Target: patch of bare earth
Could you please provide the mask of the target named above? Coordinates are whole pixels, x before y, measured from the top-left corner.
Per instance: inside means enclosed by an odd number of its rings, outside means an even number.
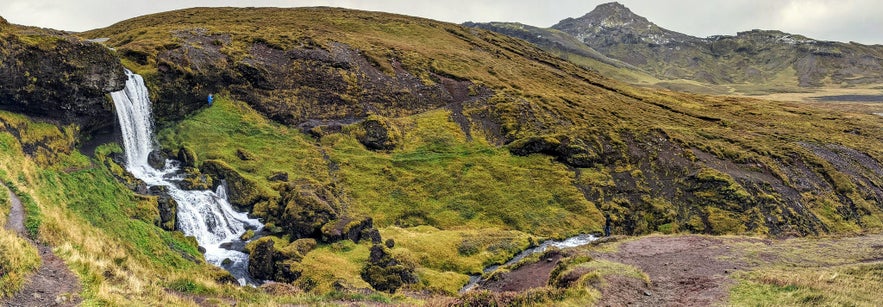
[[[739,262],[719,260],[720,256],[731,255],[730,249],[721,239],[699,236],[684,236],[680,237],[647,237],[632,241],[622,243],[616,253],[596,254],[596,258],[619,262],[635,266],[647,274],[651,281],[649,286],[638,280],[617,276],[608,278],[606,285],[601,289],[602,299],[598,302],[598,306],[626,306],[630,305],[651,306],[708,306],[725,302],[728,296],[729,289],[734,283],[728,276],[736,270],[744,269],[745,264]]]
[[[14,296],[4,301],[0,301],[0,305],[13,307],[22,306],[77,306],[81,300],[79,296],[81,289],[79,280],[60,258],[53,254],[50,247],[29,241],[38,248],[42,262],[41,266],[33,275],[29,276],[21,291]],[[15,231],[25,237],[24,223],[24,211],[20,199],[10,191],[9,193],[12,205],[6,227]]]
[[[479,286],[480,289],[485,289],[497,292],[508,292],[506,291],[520,292],[534,288],[542,287],[547,285],[550,275],[563,255],[559,253],[552,253],[545,256],[537,262],[526,264],[510,272],[504,274],[500,274],[497,278],[482,282]]]

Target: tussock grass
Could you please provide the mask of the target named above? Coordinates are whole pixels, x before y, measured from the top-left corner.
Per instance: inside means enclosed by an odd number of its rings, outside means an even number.
[[[26,280],[26,277],[40,266],[41,261],[37,250],[30,243],[13,232],[9,231],[4,228],[0,227],[0,299],[11,296],[20,290]]]
[[[740,283],[731,291],[730,303],[734,305],[748,306],[877,306],[880,302],[880,294],[883,289],[883,264],[878,263],[816,268],[778,268],[742,274]]]

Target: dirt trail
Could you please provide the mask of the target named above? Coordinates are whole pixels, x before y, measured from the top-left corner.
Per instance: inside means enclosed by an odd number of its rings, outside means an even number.
[[[18,233],[20,236],[25,237],[24,216],[24,209],[20,200],[16,195],[7,189],[9,197],[11,201],[11,206],[9,216],[7,220],[7,224],[5,226],[6,229]]]
[[[621,277],[610,278],[607,285],[602,290],[602,300],[597,303],[598,306],[623,306],[628,305],[651,306],[707,306],[724,303],[728,295],[729,289],[733,282],[728,275],[747,266],[739,261],[726,261],[718,260],[721,256],[730,254],[730,248],[719,239],[701,236],[684,236],[682,237],[648,237],[633,241],[623,243],[616,253],[595,255],[599,259],[604,259],[636,266],[650,277],[651,284],[647,285],[637,280]]]
[[[79,296],[81,289],[80,281],[61,259],[54,255],[50,247],[40,244],[35,244],[31,239],[27,240],[38,249],[42,261],[41,266],[25,283],[22,290],[14,296],[6,300],[0,300],[0,306],[8,306],[12,307],[23,306],[77,306],[81,300]],[[27,238],[24,226],[24,210],[20,200],[16,195],[7,189],[12,205],[9,218],[5,227],[16,232],[21,236]]]

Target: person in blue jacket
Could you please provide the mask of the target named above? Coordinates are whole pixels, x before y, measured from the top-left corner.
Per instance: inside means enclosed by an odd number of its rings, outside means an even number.
[[[212,106],[213,102],[213,94],[209,94],[207,98],[207,100],[208,106]]]

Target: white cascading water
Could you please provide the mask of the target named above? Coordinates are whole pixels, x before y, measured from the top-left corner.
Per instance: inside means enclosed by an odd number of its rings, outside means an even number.
[[[126,159],[126,169],[149,186],[166,186],[169,194],[178,204],[177,219],[177,227],[187,235],[195,237],[200,246],[206,249],[205,258],[209,263],[226,268],[239,280],[240,284],[245,284],[251,280],[247,272],[248,256],[241,252],[222,248],[220,244],[237,240],[247,229],[259,229],[263,226],[258,220],[249,218],[245,213],[236,212],[229,203],[223,186],[218,186],[217,191],[203,190],[182,190],[173,182],[183,179],[180,174],[177,161],[167,160],[165,169],[157,170],[148,164],[148,156],[153,149],[153,139],[151,105],[146,87],[141,76],[126,70],[128,78],[125,89],[111,93],[114,102],[121,127]],[[231,263],[222,265],[225,259],[231,259]]]

